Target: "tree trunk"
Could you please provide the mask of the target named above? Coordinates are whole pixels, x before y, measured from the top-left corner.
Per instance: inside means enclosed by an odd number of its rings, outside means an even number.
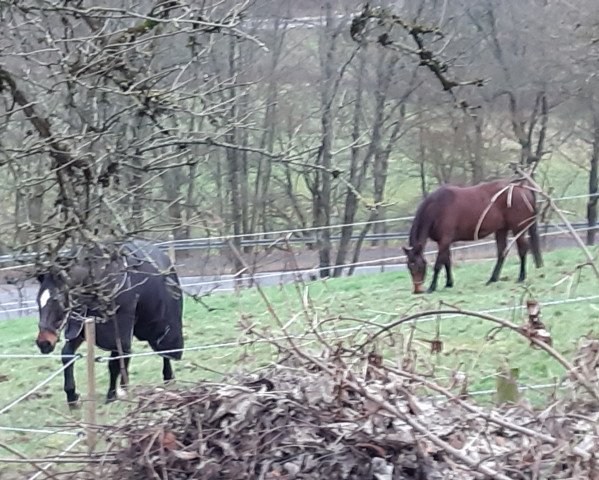
[[[179,240],[185,237],[186,229],[184,225],[184,220],[181,187],[185,184],[182,165],[166,169],[161,175],[168,207],[168,225],[175,240]],[[180,127],[176,118],[170,118],[168,121],[172,132],[179,131]],[[177,158],[179,152],[177,147],[170,147],[172,158]]]
[[[343,271],[343,265],[349,250],[353,228],[354,227],[350,224],[354,222],[358,205],[358,192],[361,188],[362,178],[360,174],[359,156],[360,150],[357,144],[361,135],[361,118],[363,114],[363,84],[366,60],[366,49],[364,48],[360,55],[358,70],[357,74],[356,97],[354,105],[352,124],[352,141],[353,145],[351,152],[349,181],[350,185],[346,190],[343,220],[344,225],[341,229],[341,236],[336,258],[333,275],[337,277],[341,275]]]
[[[390,154],[400,135],[405,117],[406,112],[405,103],[413,91],[413,85],[416,81],[416,75],[412,75],[412,80],[391,111],[397,110],[399,114],[391,120],[390,132],[386,144],[383,146],[383,137],[385,133],[385,121],[389,116],[386,107],[390,83],[395,76],[398,57],[387,58],[385,51],[381,51],[377,68],[378,85],[374,95],[375,99],[375,117],[373,121],[373,128],[369,147],[368,156],[373,156],[374,198],[374,208],[369,217],[368,222],[361,232],[354,249],[352,264],[349,268],[349,276],[354,273],[359,258],[362,245],[367,234],[375,221],[381,218],[381,210],[384,198],[388,169],[388,162]]]
[[[228,179],[230,198],[231,217],[231,222],[233,229],[232,233],[234,234],[233,243],[238,250],[241,251],[241,243],[243,210],[241,203],[241,191],[239,181],[239,172],[238,151],[229,147],[226,151],[228,171]],[[242,269],[242,265],[238,258],[235,260],[237,272]]]
[[[28,200],[28,214],[29,220],[34,232],[38,232],[42,231],[42,224],[43,204],[44,194],[43,190],[39,190],[41,191],[32,192],[31,196]],[[32,244],[32,251],[41,251],[41,246],[37,238]]]
[[[193,219],[195,218],[196,189],[197,179],[197,163],[189,164],[189,177],[187,183],[187,190],[185,210],[185,218],[186,222],[183,231],[184,238],[191,238],[193,233],[192,230]]]
[[[239,180],[241,216],[241,225],[242,233],[245,234],[252,233],[250,226],[249,212],[250,208],[249,189],[248,153],[247,151],[238,152],[238,157],[240,161],[239,170],[240,173]],[[248,132],[246,128],[239,139],[241,145],[246,146],[248,143]],[[240,108],[245,111],[247,108],[247,95],[243,95],[245,99],[241,102]],[[243,248],[246,253],[251,253],[253,247],[247,246]]]
[[[506,91],[511,119],[512,128],[515,136],[521,147],[520,165],[526,169],[539,161],[543,151],[548,118],[548,107],[545,89],[538,91],[533,108],[527,121],[522,118],[521,106],[517,94],[518,90],[514,83],[500,42],[495,11],[496,3],[491,0],[488,0],[485,13],[490,27],[490,39],[492,51],[502,70],[508,87]],[[536,149],[533,151],[533,136],[536,125],[540,118],[540,126],[537,139]],[[481,25],[475,22],[480,31],[484,30]]]
[[[374,93],[375,105],[374,103],[375,115],[373,121],[373,126],[371,140],[371,148],[370,152],[374,160],[373,164],[374,194],[373,200],[375,209],[370,216],[369,221],[375,221],[383,216],[383,207],[380,203],[383,198],[385,181],[379,176],[382,174],[386,175],[386,168],[384,165],[384,161],[381,163],[382,140],[386,110],[385,106],[387,99],[389,85],[394,71],[397,60],[395,56],[390,59],[387,51],[380,51],[377,66],[377,87]],[[374,224],[374,230],[379,233],[384,230],[379,229],[379,224]],[[379,241],[373,241],[371,245],[376,246]],[[350,267],[350,273],[354,271],[354,267]],[[356,259],[356,251],[353,258]]]
[[[484,171],[483,148],[483,136],[482,132],[483,128],[483,121],[480,113],[475,115],[474,122],[474,141],[471,166],[472,168],[472,185],[476,185],[480,183],[484,180]]]
[[[426,175],[426,147],[425,145],[423,128],[421,127],[419,130],[419,153],[420,155],[419,168],[420,186],[423,200],[428,195],[428,191]]]
[[[130,208],[131,214],[131,231],[136,232],[140,230],[144,219],[143,210],[143,202],[142,198],[144,194],[143,179],[141,170],[142,164],[141,159],[136,155],[130,159],[131,164],[139,168],[132,169],[127,186],[129,192],[131,192]]]
[[[589,230],[587,230],[587,245],[594,245],[595,241],[597,218],[597,210],[599,183],[598,177],[599,161],[599,112],[593,111],[593,133],[592,152],[590,161],[589,184],[589,197],[587,205],[587,217]]]
[[[221,222],[225,219],[226,203],[226,192],[224,184],[224,178],[225,172],[223,172],[223,164],[224,160],[222,155],[218,152],[214,152],[210,154],[211,159],[215,164],[214,178],[216,189],[216,199],[217,203],[216,208],[217,214]],[[223,230],[219,231],[219,235],[223,235],[227,233]]]
[[[325,28],[321,40],[321,47],[323,51],[321,55],[321,67],[323,75],[321,93],[321,145],[317,161],[318,168],[315,172],[315,180],[312,193],[313,203],[313,221],[315,227],[325,227],[316,231],[317,244],[319,253],[319,270],[321,278],[330,277],[331,241],[330,223],[331,211],[331,177],[330,172],[332,160],[333,123],[332,113],[334,92],[333,87],[333,80],[336,43],[336,37],[333,33],[333,12],[331,2],[327,2],[325,8],[326,13]]]
[[[174,238],[178,240],[184,238],[185,232],[183,217],[183,209],[181,203],[180,192],[179,188],[183,183],[182,175],[180,173],[179,167],[167,169],[161,176],[164,187],[165,195],[168,206],[168,225]]]
[[[227,148],[226,153],[228,172],[228,179],[230,199],[231,221],[234,236],[232,242],[238,252],[241,252],[243,225],[243,216],[244,210],[242,204],[242,191],[240,183],[240,159],[239,150],[235,148]],[[238,117],[238,104],[235,90],[231,88],[229,91],[229,99],[230,103],[229,118],[231,126],[225,135],[226,142],[231,145],[236,145],[239,137],[237,125]],[[235,39],[231,37],[229,45],[229,76],[232,80],[237,75],[238,59],[238,51]],[[234,256],[235,269],[237,273],[243,269],[243,265],[240,259]]]
[[[140,230],[144,221],[143,208],[143,198],[145,194],[145,190],[142,170],[143,164],[141,156],[138,151],[134,151],[129,160],[132,167],[127,182],[127,189],[130,193],[129,206],[131,216],[130,227],[131,231],[136,232]],[[128,144],[131,144],[140,132],[141,126],[140,116],[134,113],[130,118],[126,126],[125,134]]]
[[[14,233],[13,242],[16,248],[20,248],[23,245],[27,244],[29,240],[25,211],[27,199],[23,188],[18,187],[19,178],[22,174],[20,168],[16,167],[12,172],[14,185],[17,185],[14,191],[15,198],[14,203],[15,207],[14,212]]]
[[[375,153],[373,165],[373,176],[374,192],[373,197],[376,207],[375,214],[372,218],[371,222],[378,222],[373,224],[374,233],[384,233],[386,230],[385,224],[377,220],[385,219],[385,206],[383,205],[384,195],[387,177],[388,165],[388,155],[383,150]],[[374,245],[378,245],[379,241],[376,240],[371,243]]]
[[[191,238],[193,234],[193,229],[198,210],[196,206],[198,202],[197,196],[198,172],[198,159],[203,155],[200,147],[191,145],[190,147],[190,154],[195,161],[189,165],[188,170],[187,187],[185,205],[184,209],[186,221],[183,234],[185,238]],[[192,118],[190,125],[190,131],[201,131],[203,127],[205,118]],[[194,102],[195,105],[200,102]]]
[[[299,221],[300,228],[307,228],[308,222],[304,213],[302,205],[301,205],[297,194],[294,188],[294,184],[292,176],[292,172],[288,164],[284,164],[285,182],[285,192],[288,199],[291,203],[294,213],[297,217]]]
[[[277,105],[279,89],[279,82],[276,73],[281,56],[282,49],[286,35],[286,25],[281,26],[281,18],[275,17],[273,25],[273,33],[275,40],[271,50],[270,65],[268,76],[269,80],[266,89],[266,106],[263,121],[263,133],[260,144],[260,148],[270,153],[274,151],[274,143],[277,124],[277,116],[278,112]],[[269,191],[272,166],[271,160],[259,156],[257,163],[257,168],[254,186],[254,200],[250,223],[250,231],[255,231],[256,226],[261,224],[264,232],[271,230],[268,218],[268,211],[270,200]]]

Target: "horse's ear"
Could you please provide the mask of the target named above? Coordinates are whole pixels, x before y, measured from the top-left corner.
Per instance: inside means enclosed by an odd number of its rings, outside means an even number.
[[[36,276],[37,279],[40,284],[44,281],[46,274],[42,273],[38,273]]]
[[[408,255],[413,249],[413,247],[409,246],[402,246],[402,248],[405,254]]]

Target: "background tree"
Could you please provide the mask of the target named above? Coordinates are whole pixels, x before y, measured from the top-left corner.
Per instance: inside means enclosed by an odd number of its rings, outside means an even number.
[[[412,213],[418,200],[441,183],[473,184],[510,173],[510,163],[535,164],[538,178],[545,183],[565,160],[571,165],[557,189],[564,192],[583,177],[591,193],[597,190],[596,145],[596,15],[589,1],[576,7],[566,2],[464,1],[373,2],[365,9],[359,1],[283,1],[165,2],[143,5],[125,0],[115,0],[103,7],[86,0],[77,4],[27,0],[1,6],[0,44],[0,168],[6,180],[2,192],[4,233],[0,237],[5,250],[56,248],[71,240],[134,235],[157,239],[231,235],[238,250],[251,235],[278,229],[316,228],[296,235],[315,241],[322,275],[340,275],[347,261],[358,262],[367,233],[406,229],[407,224],[390,225],[384,220]],[[596,221],[596,198],[573,205],[593,226]],[[366,222],[359,230],[350,224]]]

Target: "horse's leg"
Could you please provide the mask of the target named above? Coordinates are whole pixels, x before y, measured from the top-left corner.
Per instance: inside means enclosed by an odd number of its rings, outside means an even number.
[[[68,404],[70,408],[77,408],[80,396],[76,392],[76,388],[74,376],[74,363],[72,363],[64,369],[64,390],[66,394]],[[72,361],[73,356],[81,344],[83,339],[79,337],[75,339],[66,341],[61,351],[62,358],[61,358],[63,365],[65,365]]]
[[[123,390],[123,394],[125,394],[125,391],[128,385],[129,372],[128,368],[129,370],[130,357],[127,357],[123,359],[124,365],[125,375],[123,376],[121,371],[120,383],[121,387]]]
[[[127,357],[123,359],[124,363],[125,376],[123,376],[121,371],[121,377],[120,381],[121,387],[126,388],[128,384],[128,380],[130,357]]]
[[[452,288],[453,286],[453,280],[451,264],[451,251],[448,247],[447,253],[446,260],[445,258],[446,281],[446,288]]]
[[[449,260],[449,243],[445,242],[438,242],[438,252],[435,263],[434,267],[433,278],[428,290],[428,293],[431,293],[435,291],[437,287],[438,278],[441,268],[446,265]]]
[[[120,388],[117,390],[117,382],[119,375],[121,376],[120,383],[121,387],[126,387],[128,380],[128,368],[130,360],[128,356],[131,352],[131,339],[134,332],[136,299],[129,298],[126,301],[119,297],[118,301],[114,303],[118,308],[117,314],[111,316],[110,320],[112,324],[112,332],[109,328],[105,333],[107,340],[112,340],[112,335],[114,335],[114,343],[111,342],[111,354],[108,363],[109,372],[110,376],[109,387],[106,398],[106,403],[112,402],[125,392]]]
[[[163,379],[165,383],[169,382],[174,379],[174,375],[170,359],[165,357],[163,357]]]
[[[120,359],[114,357],[119,357],[119,351],[111,351],[111,358],[108,362],[109,372],[110,376],[109,387],[106,399],[107,403],[114,401],[117,397],[117,387],[116,387],[118,378],[121,373]],[[124,358],[125,372],[128,378],[128,367],[130,358]],[[126,380],[121,375],[121,386],[126,387]],[[128,351],[124,351],[123,354],[128,354]]]
[[[487,284],[497,282],[505,259],[505,250],[507,246],[507,238],[508,230],[498,230],[495,234],[496,243],[497,249],[497,261],[490,278]]]
[[[520,235],[516,240],[520,262],[520,270],[518,280],[519,284],[524,281],[526,277],[526,255],[528,251],[529,246],[528,241],[524,235]]]
[[[118,351],[111,351],[111,358],[108,362],[109,374],[110,377],[109,382],[109,387],[107,395],[107,403],[112,401],[116,399],[116,387],[117,381],[120,371],[120,366],[118,360],[114,360],[113,358],[118,356]]]

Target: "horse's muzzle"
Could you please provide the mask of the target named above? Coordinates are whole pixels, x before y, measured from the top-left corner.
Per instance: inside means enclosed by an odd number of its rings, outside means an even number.
[[[57,342],[58,338],[54,333],[50,332],[40,332],[36,340],[36,343],[39,349],[42,354],[46,354],[51,353],[54,349]]]
[[[417,283],[413,283],[413,293],[416,294],[421,294],[425,292],[422,281]]]

